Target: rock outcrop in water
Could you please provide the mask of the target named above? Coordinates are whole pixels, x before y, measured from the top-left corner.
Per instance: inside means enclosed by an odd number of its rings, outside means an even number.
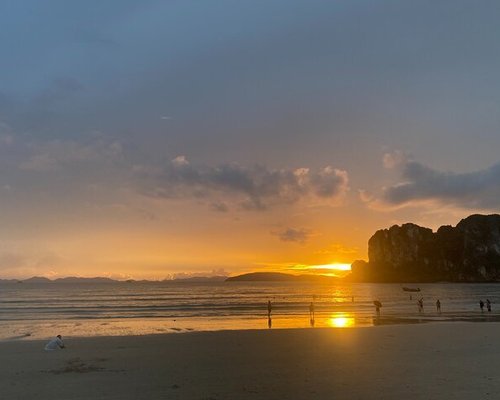
[[[500,215],[472,215],[459,222],[456,227],[448,226],[442,226],[435,233],[430,229],[410,223],[377,231],[369,240],[369,262],[357,261],[352,265],[352,279],[357,281],[380,282],[424,282],[441,281],[464,282],[483,282],[500,281]]]

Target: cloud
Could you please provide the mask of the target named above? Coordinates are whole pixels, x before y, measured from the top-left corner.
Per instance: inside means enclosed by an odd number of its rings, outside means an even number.
[[[313,171],[307,168],[294,169],[270,169],[261,165],[256,165],[252,167],[245,167],[235,163],[231,164],[221,164],[217,166],[197,165],[192,165],[185,156],[177,156],[163,169],[138,166],[134,168],[143,193],[147,196],[165,198],[177,198],[194,197],[201,198],[224,194],[226,200],[230,197],[244,210],[262,210],[274,205],[283,204],[292,204],[307,198],[312,199],[333,205],[348,191],[348,172],[328,166],[317,171]]]
[[[103,165],[114,161],[122,156],[122,145],[117,141],[111,141],[103,137],[95,137],[85,142],[81,142],[74,140],[62,140],[58,139],[42,142],[33,142],[28,145],[28,149],[29,153],[26,159],[20,162],[19,168],[23,170],[28,170],[41,172],[46,171],[51,171],[73,167],[81,168],[85,165],[90,166]]]
[[[383,164],[386,169],[392,169],[406,163],[409,159],[409,155],[399,150],[396,150],[396,151],[385,153],[383,157]]]
[[[6,245],[2,243],[2,249],[0,252],[0,268],[1,272],[0,279],[5,278],[23,277],[25,278],[37,275],[47,276],[47,268],[51,268],[59,266],[62,260],[60,256],[50,251],[35,251],[32,249],[27,249],[19,248],[19,246],[12,246],[16,249],[8,250],[4,249]]]
[[[35,204],[39,207],[45,207],[45,212],[67,209],[77,209],[76,204],[82,206],[113,203],[115,198],[122,195],[124,190],[129,187],[132,173],[126,148],[112,136],[94,132],[85,133],[73,138],[46,138],[13,132],[4,137],[0,132],[0,191],[2,195],[2,212],[20,215],[29,212]]]
[[[217,201],[215,203],[214,201],[211,205],[212,210],[219,212],[228,212],[229,210],[229,208],[227,204],[223,202]]]
[[[306,243],[312,234],[310,230],[302,228],[286,228],[285,230],[277,232],[272,232],[272,234],[278,236],[281,241],[288,242],[293,242],[302,244]]]
[[[363,203],[368,203],[374,200],[374,195],[370,191],[363,189],[358,189],[358,193],[359,197]]]
[[[165,280],[186,279],[193,278],[226,277],[230,274],[223,268],[219,268],[217,269],[213,269],[209,273],[208,271],[204,272],[191,272],[187,273],[183,272],[170,274],[166,276]]]
[[[411,159],[406,159],[400,163],[400,181],[390,186],[383,188],[381,196],[371,202],[387,206],[398,207],[425,203],[438,204],[469,209],[497,209],[500,205],[500,162],[486,169],[464,173],[447,172],[439,171]]]
[[[326,255],[338,257],[346,256],[351,256],[360,252],[358,247],[350,247],[339,243],[335,243],[333,244],[332,244],[327,248],[319,250],[314,252],[314,254]]]

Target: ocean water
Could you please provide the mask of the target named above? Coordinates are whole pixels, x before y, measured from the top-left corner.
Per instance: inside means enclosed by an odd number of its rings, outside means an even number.
[[[416,293],[403,292],[401,284],[351,284],[327,285],[257,282],[185,283],[173,282],[116,282],[112,283],[46,283],[0,284],[0,340],[18,340],[43,339],[59,334],[68,337],[107,335],[127,335],[231,329],[266,329],[323,327],[342,328],[386,324],[449,321],[500,321],[500,284],[418,284],[422,292]],[[488,299],[492,302],[492,312],[480,311],[478,301]],[[374,299],[383,303],[379,317],[375,314]],[[310,321],[309,304],[314,301],[314,326]],[[419,313],[416,301],[423,297],[424,311]],[[271,322],[267,314],[267,300],[272,302]],[[441,300],[441,313],[436,312],[435,301]]]

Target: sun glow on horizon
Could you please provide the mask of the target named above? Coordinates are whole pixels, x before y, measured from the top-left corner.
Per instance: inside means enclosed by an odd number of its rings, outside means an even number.
[[[300,264],[296,265],[291,268],[296,271],[314,273],[314,274],[330,276],[344,276],[351,271],[351,265],[346,263],[330,263],[332,264],[310,265],[306,265]]]
[[[333,264],[316,265],[312,265],[308,267],[308,269],[317,270],[329,270],[346,271],[350,271],[351,269],[351,264],[343,263],[331,263]]]

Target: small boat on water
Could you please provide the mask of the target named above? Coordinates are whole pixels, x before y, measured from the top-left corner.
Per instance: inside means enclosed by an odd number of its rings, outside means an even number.
[[[402,290],[406,292],[419,292],[421,291],[420,288],[415,288],[403,287]]]

